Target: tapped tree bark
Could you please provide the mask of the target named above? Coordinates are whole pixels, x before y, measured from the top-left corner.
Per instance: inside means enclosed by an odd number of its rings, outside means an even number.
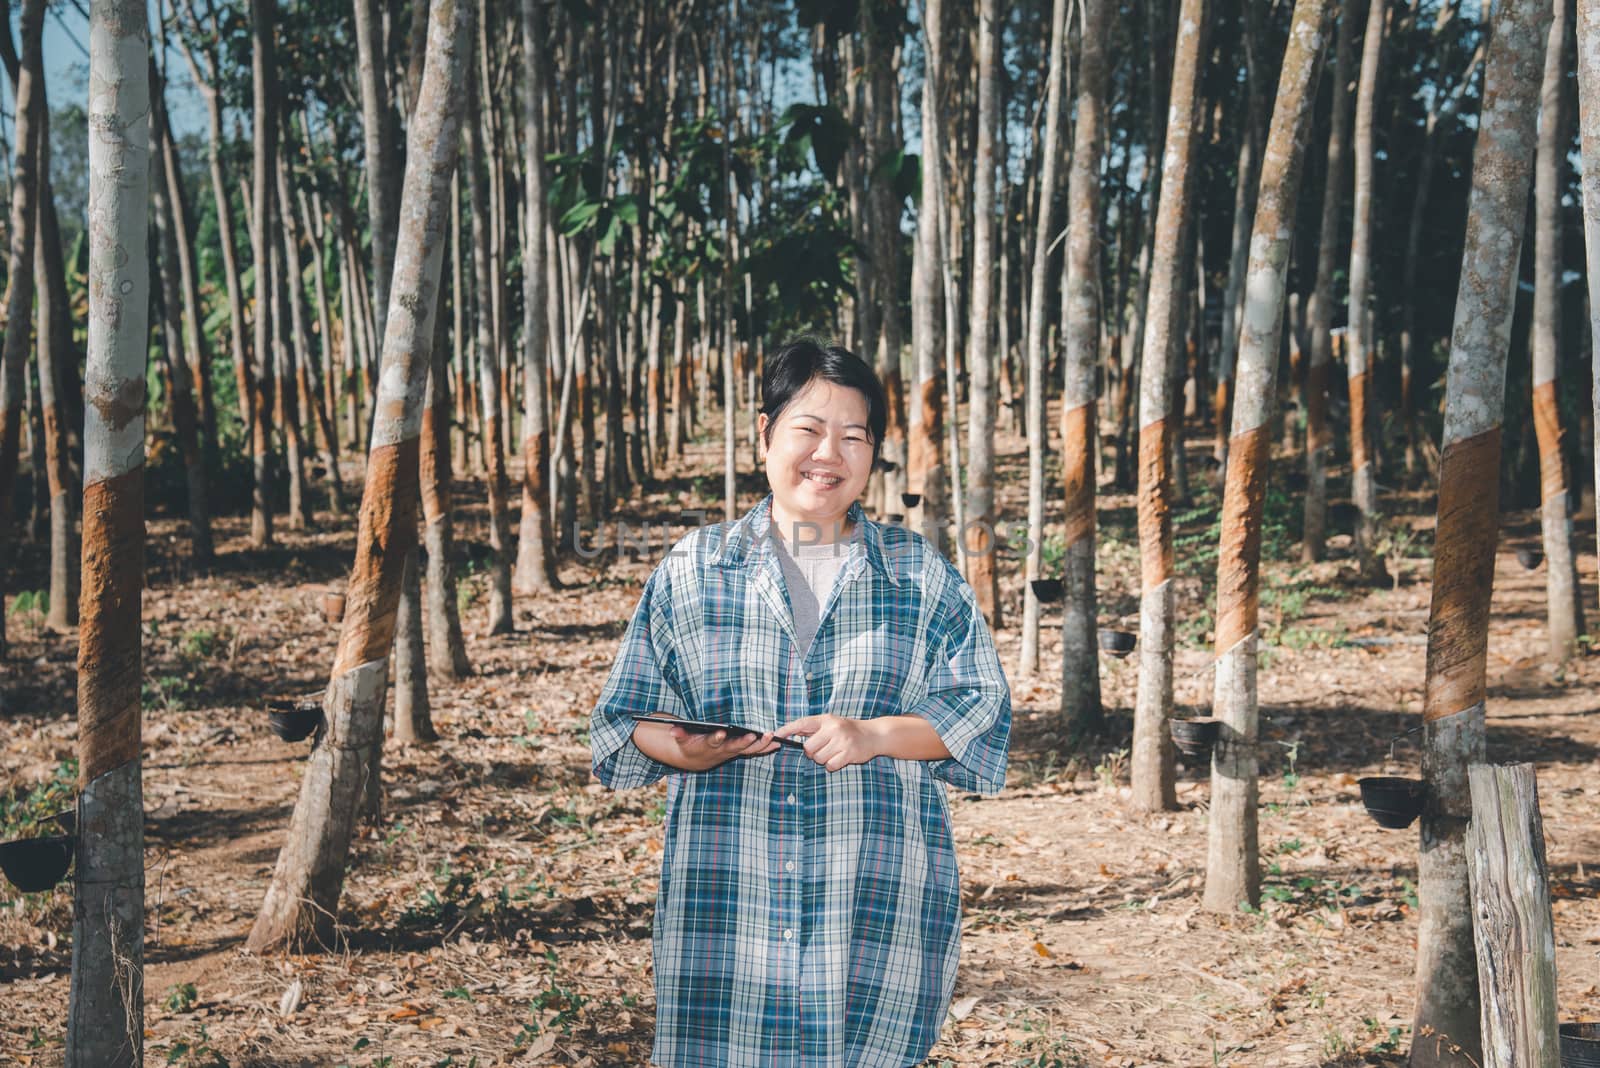
[[[1306,448],[1307,486],[1303,510],[1302,558],[1307,563],[1321,561],[1325,554],[1327,506],[1327,464],[1333,437],[1327,421],[1328,377],[1332,351],[1333,283],[1347,165],[1346,152],[1350,118],[1350,83],[1354,48],[1356,0],[1346,0],[1341,6],[1336,37],[1331,126],[1325,167],[1326,183],[1321,212],[1316,275],[1310,307],[1310,350],[1305,392],[1307,417]]]
[[[1379,533],[1379,505],[1376,481],[1375,444],[1371,432],[1375,416],[1371,373],[1376,337],[1373,312],[1367,306],[1371,289],[1372,196],[1375,155],[1373,131],[1386,17],[1386,0],[1369,0],[1355,115],[1354,154],[1354,198],[1349,278],[1349,321],[1346,345],[1350,422],[1352,497],[1358,513],[1355,541],[1361,575],[1370,582],[1387,579],[1387,570],[1375,546]]]
[[[1550,0],[1505,0],[1494,12],[1467,214],[1466,236],[1447,374],[1434,571],[1429,620],[1421,760],[1429,798],[1422,814],[1418,890],[1417,1004],[1410,1064],[1424,1068],[1460,1063],[1453,1046],[1481,1063],[1479,1005],[1464,835],[1471,813],[1466,767],[1483,759],[1488,627],[1498,529],[1498,495],[1506,364],[1531,173],[1537,143],[1536,124],[1541,69],[1552,12]]]
[[[1044,465],[1045,423],[1044,366],[1046,361],[1044,312],[1048,280],[1049,249],[1053,227],[1053,205],[1057,184],[1065,73],[1066,29],[1068,0],[1054,0],[1052,12],[1043,137],[1038,146],[1039,175],[1026,324],[1026,381],[1025,422],[1028,441],[1028,510],[1022,633],[1019,666],[1025,675],[1039,670],[1039,603],[1031,584],[1041,576],[1044,511]]]
[[[135,1068],[143,1063],[143,972],[144,872],[141,752],[141,602],[144,537],[144,449],[149,295],[150,100],[148,11],[138,0],[94,0],[90,10],[89,187],[89,303],[85,393],[82,589],[78,651],[79,793],[77,808],[71,981],[65,1062],[71,1068]],[[24,12],[24,54],[38,47],[42,3],[34,0]]]
[[[1534,424],[1539,448],[1542,538],[1546,562],[1547,632],[1550,659],[1560,665],[1577,652],[1577,639],[1583,628],[1580,589],[1571,538],[1572,523],[1568,513],[1571,493],[1567,482],[1558,392],[1561,309],[1562,239],[1560,214],[1561,172],[1569,136],[1562,107],[1565,45],[1567,34],[1566,0],[1556,0],[1547,44],[1541,93],[1541,114],[1535,182],[1534,297],[1532,328],[1532,376]]]
[[[35,224],[37,205],[37,138],[34,133],[42,102],[38,88],[40,84],[42,23],[44,8],[42,0],[26,0],[21,19],[22,63],[17,82],[14,131],[17,143],[13,170],[6,295],[6,321],[3,346],[0,350],[0,553],[9,548],[15,479],[20,453],[20,431],[24,418],[25,368],[32,324]],[[0,610],[0,659],[7,651],[4,612]],[[4,588],[0,586],[0,605]]]
[[[404,569],[416,542],[420,432],[449,209],[451,176],[456,163],[464,99],[463,80],[473,0],[433,0],[429,14],[427,62],[411,130],[404,184],[402,225],[397,243],[382,362],[354,564],[348,586],[345,619],[325,701],[326,733],[308,762],[286,842],[248,942],[253,952],[280,945],[328,944],[332,938],[352,828],[370,756],[381,738],[383,701]]]
[[[1581,195],[1584,226],[1585,258],[1591,350],[1600,351],[1600,0],[1578,0],[1575,31],[1577,39],[1581,170]],[[1600,361],[1592,361],[1590,426],[1600,426]],[[1592,460],[1596,486],[1600,488],[1600,448],[1594,448]],[[1600,528],[1600,508],[1597,508],[1596,523]]]
[[[1099,728],[1102,722],[1095,576],[1097,411],[1096,380],[1101,332],[1100,280],[1100,177],[1108,64],[1104,46],[1110,5],[1104,0],[1083,0],[1077,114],[1068,185],[1069,233],[1066,252],[1064,327],[1065,376],[1061,418],[1065,534],[1061,719],[1071,737],[1078,738]]]
[[[1140,661],[1132,752],[1133,804],[1138,810],[1153,811],[1176,807],[1173,751],[1168,727],[1173,705],[1173,655],[1175,603],[1170,459],[1173,449],[1172,377],[1168,372],[1179,344],[1185,292],[1181,270],[1190,230],[1191,144],[1198,102],[1198,76],[1208,15],[1205,0],[1182,0],[1175,47],[1172,85],[1164,146],[1143,348],[1140,405],[1138,519],[1141,556]]]
[[[907,459],[905,392],[901,367],[904,333],[899,290],[901,255],[903,198],[897,194],[887,166],[901,149],[895,119],[898,97],[895,61],[901,5],[896,1],[861,5],[863,56],[868,78],[867,91],[872,162],[869,192],[873,262],[871,281],[879,326],[873,365],[884,385],[888,411],[881,456],[884,466],[881,483],[885,512],[903,514],[902,494],[906,491]]]
[[[421,495],[427,560],[426,605],[426,647],[430,666],[442,676],[458,680],[472,674],[460,622],[453,558],[452,495],[452,460],[449,430],[449,390],[447,373],[444,316],[436,314],[436,329],[421,431],[420,470]],[[452,301],[460,299],[459,290],[452,288]]]
[[[1306,138],[1312,116],[1326,35],[1326,0],[1297,0],[1284,56],[1270,129],[1263,156],[1260,189],[1251,239],[1237,370],[1238,391],[1235,396],[1219,550],[1214,714],[1222,721],[1213,756],[1205,909],[1221,913],[1259,904],[1260,876],[1257,836],[1258,732],[1257,658],[1260,547],[1287,279]]]

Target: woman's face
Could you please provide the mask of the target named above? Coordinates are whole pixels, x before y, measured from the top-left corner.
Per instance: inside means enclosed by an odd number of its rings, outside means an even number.
[[[816,377],[795,395],[770,424],[765,413],[759,417],[758,426],[766,472],[774,499],[772,514],[782,537],[794,538],[793,524],[810,523],[821,528],[820,539],[814,531],[803,535],[803,540],[829,542],[841,528],[845,512],[863,493],[872,467],[874,450],[868,423],[868,403],[862,392]]]

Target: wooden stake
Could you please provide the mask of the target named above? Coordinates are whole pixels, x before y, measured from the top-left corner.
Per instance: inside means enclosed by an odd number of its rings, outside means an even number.
[[[1553,927],[1543,833],[1533,764],[1500,765],[1473,764],[1468,770],[1473,818],[1467,830],[1470,880],[1478,977],[1482,998],[1483,1068],[1560,1068]]]

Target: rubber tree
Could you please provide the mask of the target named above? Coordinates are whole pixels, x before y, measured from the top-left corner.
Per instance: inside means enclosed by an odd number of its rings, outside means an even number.
[[[944,373],[940,316],[943,287],[940,266],[942,253],[938,221],[941,184],[936,168],[943,167],[944,117],[940,113],[943,37],[942,0],[923,0],[922,9],[926,57],[920,108],[922,141],[921,189],[913,253],[911,305],[912,316],[913,384],[908,403],[908,492],[919,496],[914,524],[931,541],[943,548],[948,505],[947,472],[944,457]]]
[[[1577,0],[1577,19],[1575,29],[1577,39],[1582,212],[1584,223],[1585,256],[1591,347],[1600,352],[1600,0]],[[1593,361],[1592,394],[1594,426],[1600,426],[1600,361]],[[1600,448],[1594,454],[1595,474],[1600,481]],[[1600,510],[1595,520],[1600,528]]]
[[[276,110],[274,43],[275,0],[249,0],[253,47],[252,68],[253,111],[250,237],[254,269],[254,290],[251,411],[253,484],[250,542],[258,548],[272,543],[271,441],[273,369],[271,319],[271,205],[275,196]]]
[[[347,588],[345,618],[324,704],[325,734],[309,759],[287,837],[247,946],[258,952],[270,946],[330,942],[368,756],[382,734],[383,701],[404,569],[416,543],[420,438],[453,176],[465,101],[463,87],[472,0],[433,0],[429,13],[426,68],[410,130],[397,244],[355,558]]]
[[[6,320],[3,345],[0,349],[0,553],[6,550],[12,524],[13,492],[20,451],[20,430],[24,418],[25,369],[31,332],[34,289],[34,248],[38,190],[37,173],[38,138],[33,134],[42,101],[38,91],[44,3],[40,0],[26,0],[21,17],[22,63],[17,83],[14,131],[16,150],[13,163],[5,300]],[[6,654],[4,612],[0,610],[0,658]],[[0,586],[0,608],[3,608],[3,586]]]
[[[1569,511],[1570,490],[1566,478],[1562,427],[1558,396],[1562,258],[1561,177],[1569,137],[1562,106],[1565,45],[1567,37],[1567,0],[1557,0],[1553,7],[1542,82],[1538,152],[1535,177],[1534,292],[1531,345],[1534,424],[1539,448],[1542,538],[1546,562],[1547,636],[1551,661],[1563,664],[1577,652],[1577,637],[1582,630],[1582,608]]]
[[[467,100],[466,130],[468,145],[467,167],[472,205],[470,216],[475,277],[475,351],[480,371],[480,394],[484,423],[490,544],[492,551],[487,628],[492,635],[514,631],[511,579],[511,553],[509,517],[509,480],[503,443],[506,432],[503,424],[510,414],[503,408],[499,352],[494,333],[490,295],[496,284],[490,237],[492,226],[489,175],[485,149],[479,79],[469,71],[466,88]]]
[[[1386,0],[1369,0],[1356,104],[1353,153],[1354,169],[1354,194],[1349,276],[1349,324],[1346,335],[1347,375],[1350,423],[1352,496],[1358,515],[1354,539],[1362,576],[1370,581],[1386,577],[1385,566],[1375,547],[1379,529],[1375,445],[1371,432],[1375,415],[1371,373],[1376,339],[1373,313],[1367,306],[1371,292],[1373,171],[1375,163],[1374,124],[1386,15]]]
[[[524,471],[515,578],[516,591],[529,595],[559,587],[549,490],[551,446],[546,410],[550,334],[547,311],[547,204],[543,113],[546,109],[547,81],[544,30],[537,0],[522,0],[524,121],[525,160],[523,165],[526,214],[523,254],[524,318],[523,343],[523,449]]]
[[[1303,163],[1327,33],[1326,0],[1296,0],[1263,158],[1246,281],[1218,560],[1214,708],[1221,725],[1213,754],[1205,909],[1232,913],[1243,903],[1259,905],[1260,877],[1257,833],[1259,713],[1257,667],[1261,533],[1272,442],[1272,421],[1290,254]]]
[[[994,478],[997,405],[993,335],[995,312],[993,301],[996,226],[995,177],[1000,87],[1000,40],[1003,29],[999,0],[981,0],[978,12],[978,110],[973,187],[972,285],[967,365],[971,376],[968,448],[969,461],[964,530],[960,531],[960,550],[966,557],[969,582],[991,629],[1001,626],[996,552]],[[1006,313],[1003,303],[998,310],[1002,316]]]
[[[1025,353],[1026,377],[1025,424],[1028,443],[1028,500],[1023,617],[1019,670],[1029,674],[1039,670],[1039,602],[1032,589],[1032,581],[1041,577],[1044,518],[1044,460],[1045,424],[1044,369],[1046,360],[1044,311],[1048,281],[1049,252],[1054,218],[1054,201],[1058,178],[1065,71],[1067,0],[1054,0],[1052,14],[1043,137],[1039,144],[1038,194],[1027,306]]]
[[[1171,367],[1180,333],[1186,284],[1182,275],[1184,250],[1189,243],[1192,133],[1196,125],[1199,75],[1207,17],[1207,0],[1182,0],[1177,30],[1142,352],[1137,510],[1141,561],[1140,658],[1131,765],[1134,808],[1148,811],[1175,808],[1174,756],[1168,726],[1173,706],[1173,656],[1175,603],[1170,460],[1173,448]]]
[[[906,440],[904,384],[901,366],[904,333],[899,296],[902,233],[900,220],[904,205],[903,198],[896,190],[890,163],[902,157],[897,121],[899,88],[894,66],[903,11],[901,0],[869,0],[861,5],[862,50],[867,82],[865,99],[871,160],[871,177],[868,193],[872,240],[871,283],[880,323],[873,366],[885,386],[887,417],[881,456],[885,466],[882,483],[886,512],[897,513],[902,510],[901,496],[906,486],[907,444]]]
[[[1109,65],[1105,43],[1110,4],[1107,0],[1083,0],[1076,120],[1069,175],[1064,322],[1064,387],[1061,416],[1064,499],[1064,590],[1061,712],[1064,725],[1072,737],[1098,729],[1102,721],[1097,626],[1095,492],[1096,488],[1097,410],[1096,382],[1101,332],[1100,271],[1101,172]]]
[[[148,10],[142,2],[94,0],[90,10],[89,171],[89,305],[85,387],[84,476],[78,677],[79,765],[72,969],[65,1063],[72,1068],[134,1068],[143,1063],[143,969],[144,869],[141,743],[141,602],[144,538],[144,449],[149,295],[150,103]]]
[[[1471,811],[1466,768],[1484,759],[1487,643],[1498,526],[1498,496],[1506,365],[1531,175],[1537,144],[1536,126],[1543,59],[1551,17],[1551,0],[1504,0],[1494,11],[1468,206],[1465,244],[1448,362],[1423,715],[1422,764],[1427,800],[1422,814],[1418,888],[1417,996],[1411,1064],[1430,1067],[1461,1063],[1453,1045],[1481,1063],[1478,985],[1464,835]]]
[[[1347,146],[1349,137],[1352,70],[1357,7],[1356,0],[1342,0],[1336,35],[1334,73],[1331,88],[1331,113],[1314,287],[1310,305],[1310,357],[1307,365],[1305,395],[1307,419],[1305,456],[1307,480],[1303,509],[1302,559],[1308,563],[1322,560],[1326,551],[1327,471],[1332,435],[1328,422],[1328,378],[1332,354],[1333,280],[1339,243],[1343,199],[1348,171]]]

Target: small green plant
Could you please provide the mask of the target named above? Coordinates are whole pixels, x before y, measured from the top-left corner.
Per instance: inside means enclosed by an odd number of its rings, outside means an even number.
[[[1287,768],[1283,776],[1283,782],[1286,789],[1290,791],[1296,790],[1301,781],[1296,769],[1296,764],[1302,740],[1297,739],[1291,742],[1278,742],[1286,749]]]
[[[48,613],[50,603],[48,590],[41,589],[36,591],[22,591],[17,594],[8,613],[10,617],[24,617],[35,614],[42,616]]]
[[[1404,1033],[1404,1028],[1398,1025],[1390,1025],[1387,1029],[1384,1037],[1373,1044],[1371,1048],[1371,1052],[1393,1053],[1399,1051],[1401,1039]],[[1384,1032],[1383,1026],[1376,1018],[1366,1017],[1363,1021],[1370,1037]]]
[[[75,757],[58,764],[51,778],[35,785],[25,791],[18,785],[0,794],[0,839],[8,840],[28,836],[42,822],[55,813],[74,806],[78,765]]]
[[[187,1013],[193,1009],[198,999],[197,987],[192,983],[174,984],[170,989],[164,1003],[169,1011],[175,1013]]]
[[[530,1004],[531,1021],[524,1024],[514,1039],[514,1046],[519,1047],[530,1040],[550,1031],[554,1031],[564,1035],[571,1035],[574,1027],[579,1021],[583,1009],[589,1000],[575,990],[561,985],[552,977],[549,986],[534,997]]]
[[[1130,750],[1126,746],[1105,754],[1094,770],[1103,790],[1113,790],[1122,776]]]
[[[210,1046],[210,1037],[205,1026],[201,1024],[193,1040],[178,1040],[168,1051],[166,1061],[167,1065],[180,1065],[184,1068],[230,1068],[230,1062],[219,1052]]]
[[[180,651],[183,656],[197,660],[207,660],[213,657],[223,643],[218,633],[210,628],[196,628],[185,633],[180,644]]]

